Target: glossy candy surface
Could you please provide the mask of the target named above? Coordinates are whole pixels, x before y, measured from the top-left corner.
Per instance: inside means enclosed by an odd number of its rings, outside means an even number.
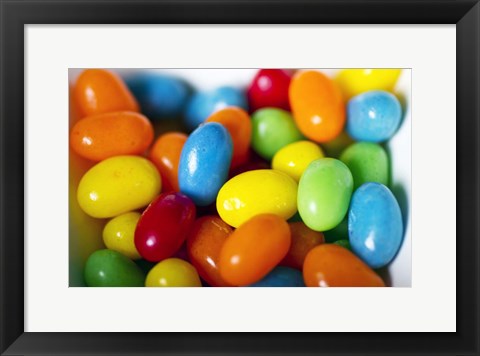
[[[196,269],[201,277],[211,286],[230,286],[220,275],[218,266],[220,253],[222,247],[229,236],[234,230],[218,217],[209,215],[211,216],[205,216],[196,220],[187,238],[187,248],[189,260]]]
[[[143,258],[149,261],[157,262],[173,256],[178,251],[185,240],[195,220],[196,209],[192,201],[186,196],[180,193],[163,193],[153,201],[143,213],[137,225],[135,233],[135,245],[138,251]]]
[[[185,143],[187,140],[187,135],[180,132],[169,132],[158,137],[153,146],[150,152],[150,158],[156,166],[161,174],[163,187],[163,192],[174,191],[180,191],[178,180],[178,169],[180,160],[181,152]]]
[[[186,84],[181,80],[174,77],[165,75],[148,73],[130,76],[126,79],[126,83],[131,91],[135,96],[139,103],[141,110],[150,119],[155,120],[173,118],[179,117],[182,113],[184,106],[189,98],[190,90]]]
[[[85,117],[74,125],[71,131],[70,138],[70,145],[76,153],[85,158],[95,161],[100,161],[114,156],[123,155],[131,155],[142,154],[149,146],[152,143],[154,134],[153,128],[149,120],[144,116],[135,112],[121,111]]]
[[[378,144],[366,142],[358,142],[348,147],[340,156],[340,160],[345,163],[351,172],[354,180],[354,190],[361,186],[363,184],[369,182],[377,182],[386,185],[388,184],[389,176],[389,162],[387,154],[383,148]]]
[[[81,73],[76,82],[73,92],[75,102],[81,117],[101,114],[119,111],[131,111],[138,112],[139,108],[138,103],[121,78],[117,74],[107,70],[99,69],[87,69]]]
[[[314,231],[310,229],[302,222],[289,223],[291,234],[291,245],[287,254],[281,263],[282,265],[301,270],[306,256],[311,249],[325,242],[324,235],[320,232]]]
[[[214,202],[218,192],[227,179],[232,157],[233,147],[232,141],[230,135],[223,125],[215,122],[211,122],[200,125],[195,131],[191,133],[184,145],[179,162],[178,177],[180,191],[190,197],[196,205],[202,206],[206,206]]]
[[[345,69],[340,71],[335,80],[339,85],[346,99],[364,92],[372,90],[381,90],[392,91],[401,73],[401,69]]]
[[[252,116],[252,147],[259,155],[268,160],[271,160],[277,151],[289,144],[303,139],[303,136],[298,129],[290,113],[281,109],[265,108],[256,111]]]
[[[233,145],[233,152],[231,166],[233,167],[237,167],[247,161],[249,157],[248,153],[250,145],[252,132],[252,124],[249,116],[243,109],[235,107],[227,107],[227,108],[219,110],[212,114],[205,122],[217,122],[223,125],[228,131],[232,139]]]
[[[286,173],[298,182],[302,174],[306,169],[310,163],[317,159],[325,157],[324,156],[322,149],[316,144],[310,141],[298,141],[287,145],[278,151],[277,151],[272,160],[272,168]]]
[[[155,166],[149,160],[135,156],[116,156],[105,160],[97,164],[87,171],[80,181],[77,191],[77,199],[80,206],[84,212],[93,217],[98,218],[109,218],[147,206],[161,190],[161,178]]]
[[[250,285],[250,287],[305,287],[302,272],[296,269],[285,267],[279,266],[274,268],[271,272],[260,281]]]
[[[105,226],[103,232],[103,240],[107,248],[121,253],[129,258],[133,260],[140,259],[141,257],[136,248],[134,241],[135,229],[141,214],[136,212],[130,212],[118,216],[110,220]]]
[[[86,262],[84,274],[86,284],[90,287],[144,287],[145,276],[141,269],[130,259],[118,252],[106,249],[98,250],[90,255]]]
[[[392,260],[400,248],[403,236],[403,227],[401,211],[397,201],[394,196],[388,188],[381,184],[375,183],[366,183],[356,190],[352,198],[348,219],[349,234],[349,238],[352,249],[355,253],[372,268],[379,268],[384,266]]]
[[[286,221],[277,215],[269,214],[262,214],[254,217],[243,224],[238,228],[228,237],[221,250],[219,262],[220,273],[223,279],[232,285],[243,286],[258,282],[270,272],[281,261],[288,251],[291,241],[290,230]]]
[[[148,287],[201,287],[202,285],[196,270],[191,264],[181,259],[175,258],[170,258],[164,260],[151,269],[146,277],[145,286]]]
[[[332,140],[339,135],[343,128],[345,123],[345,113],[344,102],[340,90],[332,80],[322,73],[315,71],[304,71],[297,73],[293,78],[289,90],[289,95],[293,116],[298,127],[305,136],[314,141],[320,143]]]
[[[280,69],[260,69],[253,79],[247,91],[247,95],[250,109],[253,112],[261,108],[268,107],[278,108],[289,111],[290,109],[288,91],[292,75],[289,71]]]
[[[219,192],[216,203],[217,210],[222,220],[233,227],[237,227],[256,215],[268,213],[275,214],[287,220],[296,213],[297,207],[297,183],[289,176],[282,172],[274,170],[256,170],[246,172],[238,175],[226,182]]]
[[[245,94],[239,89],[232,87],[224,86],[211,91],[199,92],[195,93],[190,99],[187,104],[185,112],[185,123],[188,129],[192,130],[202,123],[211,115],[215,112],[226,107],[233,106],[248,110],[247,100]]]
[[[392,94],[385,91],[370,91],[353,97],[348,103],[347,108],[348,121],[347,119],[347,129],[348,133],[354,140],[372,142],[376,143],[385,141],[391,138],[399,127],[402,116],[402,111],[401,106],[397,98]]]
[[[380,277],[369,267],[351,252],[345,248],[334,244],[323,244],[312,249],[306,257],[303,268],[303,275],[305,283],[307,287],[385,287],[384,283]]]
[[[345,164],[338,160],[331,158],[323,158],[315,161],[310,164],[301,177],[298,188],[298,210],[303,221],[308,227],[316,231],[321,231],[330,230],[340,223],[347,213],[353,188],[353,179],[349,169]]]

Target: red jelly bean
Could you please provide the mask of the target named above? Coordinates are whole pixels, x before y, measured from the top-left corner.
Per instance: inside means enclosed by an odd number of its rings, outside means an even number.
[[[154,200],[143,213],[138,222],[135,233],[135,245],[138,251],[143,258],[152,262],[157,262],[173,256],[179,250],[195,220],[196,210],[194,203],[186,196],[180,193],[164,193]]]
[[[274,107],[283,109],[289,111],[290,109],[288,92],[291,79],[291,75],[289,71],[278,69],[262,69],[257,74],[253,80],[247,92],[249,103],[249,107],[252,112],[263,107]]]
[[[227,238],[233,232],[232,228],[217,216],[204,216],[196,221],[187,238],[187,250],[190,261],[196,269],[200,276],[211,286],[232,286],[224,281],[220,274],[218,266],[218,262],[221,249]]]

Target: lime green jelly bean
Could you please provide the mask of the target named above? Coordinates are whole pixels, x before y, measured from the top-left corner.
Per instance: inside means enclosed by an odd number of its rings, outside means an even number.
[[[98,250],[90,255],[86,263],[84,274],[86,284],[90,287],[142,287],[144,284],[145,276],[141,269],[130,259],[118,252],[112,250],[105,249],[101,250]]]
[[[366,182],[377,182],[388,186],[389,170],[389,166],[388,157],[384,149],[378,144],[366,142],[359,142],[353,144],[346,148],[344,152],[340,155],[340,160],[348,166],[352,174],[354,181],[354,189],[356,189]]]
[[[346,215],[353,189],[353,180],[351,172],[345,164],[338,160],[331,158],[322,158],[312,162],[307,168],[300,179],[297,198],[298,210],[303,221],[310,229],[317,231],[323,231],[331,229],[338,225]]]
[[[277,151],[289,144],[300,140],[304,138],[298,129],[290,113],[281,109],[265,108],[256,111],[252,116],[252,147],[259,155],[268,160],[271,160]]]

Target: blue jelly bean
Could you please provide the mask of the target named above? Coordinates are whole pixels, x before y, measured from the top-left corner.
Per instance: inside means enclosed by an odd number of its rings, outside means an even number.
[[[352,197],[348,218],[348,223],[349,239],[352,250],[358,256],[372,268],[379,268],[386,265],[394,258],[400,247],[403,236],[403,227],[401,210],[396,199],[390,190],[385,186],[379,183],[368,182],[364,184],[355,191]]]
[[[292,268],[279,266],[274,269],[266,276],[260,281],[250,285],[250,287],[305,287],[302,272],[298,270]]]
[[[187,102],[190,94],[190,88],[182,81],[174,77],[157,74],[140,74],[126,78],[126,83],[138,101],[142,111],[149,119],[154,120],[174,118],[182,115],[183,109]]]
[[[398,128],[401,120],[402,112],[401,106],[397,98],[389,92],[376,90],[367,92],[356,96],[349,101],[347,107],[347,132],[354,140],[361,141],[376,142],[376,143],[385,141],[391,138]]]
[[[181,154],[179,163],[178,176],[180,191],[192,199],[196,205],[203,206],[209,205],[215,201],[218,192],[227,179],[233,151],[233,145],[230,135],[225,127],[218,123],[213,122],[200,125],[195,131],[193,131],[190,135],[184,145]]]
[[[220,87],[213,91],[201,92],[195,93],[190,99],[187,105],[185,113],[185,123],[188,129],[192,130],[202,123],[214,112],[229,106],[235,106],[243,109],[248,110],[247,100],[245,94],[239,89],[231,87]]]

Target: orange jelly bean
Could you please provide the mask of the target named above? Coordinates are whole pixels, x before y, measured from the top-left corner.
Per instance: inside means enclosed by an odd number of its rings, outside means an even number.
[[[244,110],[237,107],[229,107],[217,111],[210,116],[205,122],[217,122],[223,125],[227,129],[231,136],[233,143],[233,154],[231,166],[236,167],[244,163],[248,160],[248,152],[250,144],[252,131],[252,124],[249,115]]]
[[[323,244],[312,249],[307,255],[304,262],[303,273],[305,284],[309,287],[385,287],[383,280],[368,266],[351,252],[345,248],[335,244]]]
[[[187,251],[189,259],[192,264],[196,269],[200,276],[211,286],[232,286],[224,281],[219,272],[218,263],[221,249],[225,242],[228,236],[232,233],[233,229],[217,216],[204,216],[195,222],[187,238]]]
[[[180,132],[170,132],[162,135],[155,142],[150,153],[150,158],[157,167],[162,177],[162,181],[164,184],[164,192],[171,191],[179,192],[178,171],[179,163],[182,149],[188,137],[184,134]]]
[[[291,231],[291,245],[287,254],[281,263],[282,265],[298,269],[302,269],[305,258],[309,251],[315,247],[325,242],[323,233],[312,230],[306,226],[303,222],[288,223]]]
[[[81,73],[75,85],[73,94],[75,101],[80,113],[81,117],[119,111],[132,111],[139,112],[139,106],[136,100],[122,79],[116,74],[110,71],[101,69],[88,69]]]
[[[220,272],[223,279],[232,285],[245,286],[256,282],[260,280],[265,276],[284,258],[288,251],[291,243],[291,236],[290,229],[286,221],[282,218],[273,214],[262,214],[253,217],[237,228],[228,238],[221,249],[219,262]]]
[[[289,97],[293,115],[296,123],[299,129],[305,136],[314,141],[320,143],[327,142],[333,139],[340,134],[344,126],[346,118],[344,101],[340,90],[335,82],[320,72],[314,71],[306,71],[297,73],[293,78],[289,90]]]
[[[123,155],[134,155],[143,153],[153,141],[154,133],[152,125],[146,117],[136,112],[122,111],[104,114],[89,116],[77,122],[72,129],[70,136],[70,142],[71,146],[76,153],[85,158],[95,161],[100,161],[114,156]]]

